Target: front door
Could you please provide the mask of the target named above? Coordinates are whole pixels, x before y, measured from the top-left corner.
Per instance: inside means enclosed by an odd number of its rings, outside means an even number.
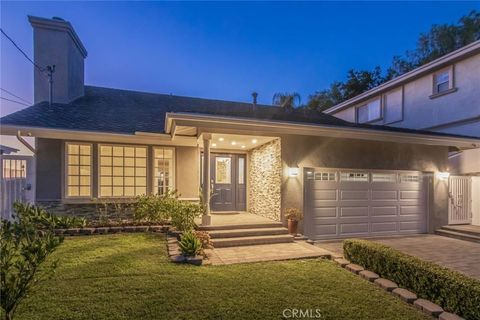
[[[212,153],[211,158],[211,179],[213,194],[211,201],[211,207],[212,211],[246,211],[246,166],[245,155],[233,154],[218,154]]]

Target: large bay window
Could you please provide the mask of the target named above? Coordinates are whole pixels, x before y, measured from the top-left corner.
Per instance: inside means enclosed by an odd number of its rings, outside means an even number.
[[[147,147],[108,145],[100,145],[99,150],[99,193],[100,197],[131,197],[147,193]]]
[[[91,187],[92,185],[91,181],[92,165],[92,147],[90,144],[74,143],[66,143],[66,197],[91,197]]]
[[[169,191],[173,190],[174,176],[174,150],[171,148],[154,148],[154,194],[164,194]]]

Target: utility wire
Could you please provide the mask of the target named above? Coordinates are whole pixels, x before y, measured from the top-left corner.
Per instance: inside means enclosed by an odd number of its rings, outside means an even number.
[[[29,106],[28,104],[21,102],[10,99],[4,97],[0,97],[0,99],[1,99],[15,103],[20,104],[25,106]]]
[[[15,42],[13,39],[8,36],[2,28],[0,28],[1,33],[20,51],[26,59],[30,62],[39,70],[43,73],[44,71],[45,73],[45,69],[39,66],[30,58],[28,56]]]
[[[1,90],[12,96],[21,100],[30,105],[31,105],[31,103],[25,99],[24,99],[20,97],[5,89],[1,88],[0,89]]]

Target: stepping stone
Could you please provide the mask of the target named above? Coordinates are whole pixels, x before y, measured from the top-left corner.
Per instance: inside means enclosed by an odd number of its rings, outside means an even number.
[[[359,273],[359,274],[361,277],[371,282],[373,282],[380,277],[379,276],[379,275],[373,272],[366,270],[364,270]]]
[[[351,272],[355,274],[357,274],[362,271],[364,270],[364,268],[356,264],[349,264],[345,266],[346,269]]]
[[[186,258],[182,255],[177,255],[170,257],[171,261],[175,263],[182,263],[186,261]]]
[[[447,312],[444,312],[439,315],[439,320],[463,320],[465,319],[461,317],[451,313]]]
[[[426,313],[427,314],[436,317],[440,315],[443,311],[443,310],[439,305],[435,304],[434,303],[424,299],[418,299],[414,301],[414,305],[419,309]]]
[[[395,283],[387,279],[382,278],[378,278],[373,282],[385,290],[390,292],[391,291],[399,287],[398,286],[396,283]]]
[[[393,290],[392,293],[397,296],[404,301],[408,303],[413,303],[416,299],[417,301],[417,295],[414,293],[402,288],[397,288]]]
[[[351,263],[347,260],[342,258],[336,258],[338,259],[334,259],[334,262],[341,266],[343,268],[347,265]]]

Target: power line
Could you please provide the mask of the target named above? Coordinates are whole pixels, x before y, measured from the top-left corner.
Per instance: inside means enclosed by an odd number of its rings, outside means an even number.
[[[24,99],[20,97],[5,89],[1,88],[0,89],[1,90],[12,96],[21,100],[30,105],[31,105],[31,103],[25,99]]]
[[[44,71],[45,73],[45,69],[39,66],[30,58],[28,56],[15,42],[13,39],[8,36],[2,28],[0,28],[1,33],[20,51],[26,59],[30,62],[39,70],[43,73]]]
[[[25,106],[29,106],[28,104],[21,102],[10,99],[4,97],[0,97],[0,99],[1,99],[15,103],[20,104]]]

